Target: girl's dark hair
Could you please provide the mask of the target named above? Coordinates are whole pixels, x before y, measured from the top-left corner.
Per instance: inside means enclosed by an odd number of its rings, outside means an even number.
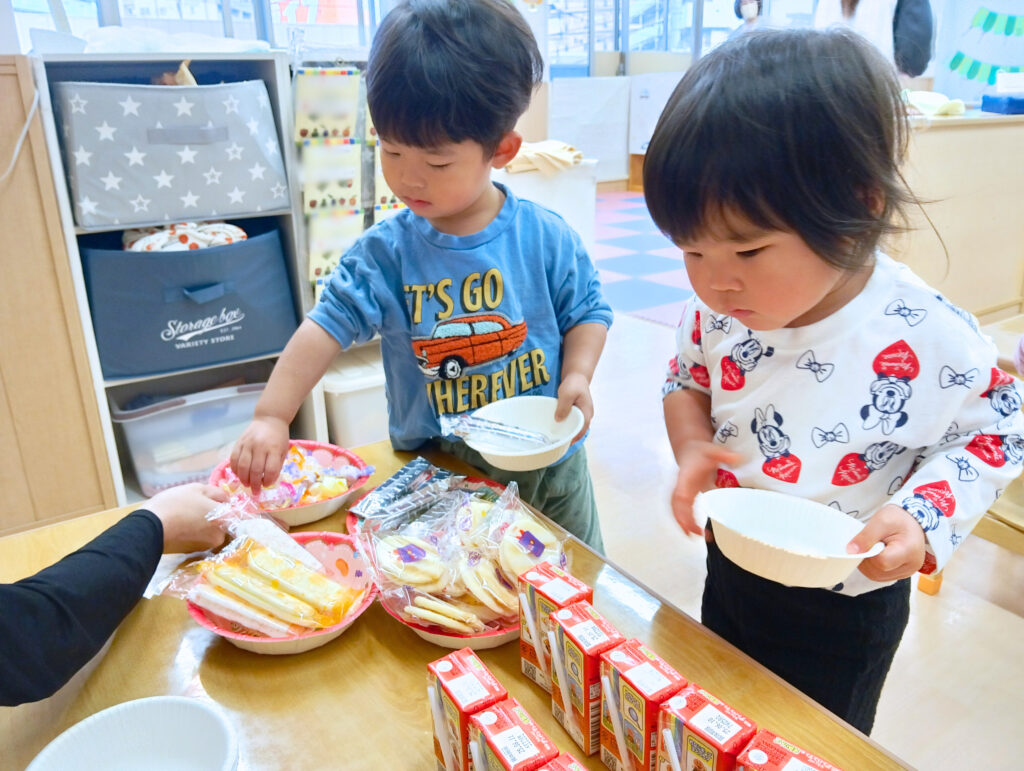
[[[734,0],[734,12],[737,18],[742,18],[741,8],[742,0]],[[763,5],[762,0],[757,0],[758,10],[758,15],[762,14]]]
[[[381,22],[370,51],[366,76],[368,105],[379,137],[413,146],[429,148],[449,142],[476,141],[490,157],[504,134],[511,130],[528,107],[535,86],[541,81],[544,64],[531,30],[519,12],[506,0],[406,0],[395,7]]]
[[[646,153],[643,176],[646,201],[655,224],[676,242],[695,240],[728,213],[740,214],[757,227],[796,233],[826,262],[847,270],[867,264],[882,235],[900,231],[906,204],[916,201],[898,171],[906,151],[908,125],[894,71],[871,44],[847,30],[755,30],[720,46],[686,72],[665,106]]]

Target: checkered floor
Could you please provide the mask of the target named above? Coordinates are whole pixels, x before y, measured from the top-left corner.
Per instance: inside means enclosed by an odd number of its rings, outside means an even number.
[[[693,294],[684,270],[680,251],[658,230],[650,218],[642,194],[630,192],[610,192],[597,194],[595,244],[592,256],[599,272],[605,297],[615,311],[671,326],[677,326],[684,301]]]

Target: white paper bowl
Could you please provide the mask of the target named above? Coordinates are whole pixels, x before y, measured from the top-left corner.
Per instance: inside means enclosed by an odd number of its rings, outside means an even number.
[[[863,523],[836,509],[809,500],[771,491],[746,488],[722,488],[699,494],[694,502],[695,510],[712,521],[715,540],[724,555],[741,567],[764,578],[791,586],[821,588],[831,588],[844,581],[864,558],[877,555],[885,547],[879,542],[864,554],[847,554],[846,545],[863,527]]]
[[[518,448],[503,448],[498,438],[483,440],[470,437],[465,440],[466,444],[479,452],[486,461],[497,468],[512,471],[529,471],[549,466],[557,461],[565,454],[573,439],[583,427],[585,417],[576,406],[571,407],[570,415],[563,421],[557,421],[553,418],[558,399],[544,396],[520,396],[495,401],[477,410],[475,416],[545,433],[553,439],[552,443],[538,447]]]
[[[116,705],[86,718],[58,736],[30,764],[27,771],[167,771],[186,768],[190,771],[232,771],[237,766],[238,750],[235,734],[225,715],[214,705],[195,699],[178,696],[160,696],[135,700]]]
[[[347,587],[366,591],[338,624],[320,630],[312,631],[290,638],[272,638],[253,635],[190,602],[186,603],[189,613],[197,623],[242,649],[261,654],[283,655],[301,653],[325,645],[338,637],[370,606],[377,596],[377,589],[373,582],[365,560],[353,536],[330,532],[302,532],[291,534],[292,538],[308,550],[325,565],[328,577]]]
[[[491,649],[520,638],[520,627],[518,623],[514,625],[471,635],[439,631],[439,627],[424,627],[410,622],[392,610],[385,602],[380,604],[388,614],[413,631],[420,637],[426,641],[442,647],[454,649],[470,648],[474,650],[482,650]]]
[[[335,497],[313,503],[281,509],[267,510],[269,514],[289,527],[303,525],[320,520],[332,514],[352,498],[366,483],[369,477],[364,476],[351,485],[346,492]],[[322,465],[329,466],[334,463],[362,468],[366,467],[365,461],[357,455],[346,449],[327,443],[304,440],[291,440],[290,444],[324,456],[321,460]],[[223,461],[211,473],[209,484],[218,486],[224,479],[231,461]]]

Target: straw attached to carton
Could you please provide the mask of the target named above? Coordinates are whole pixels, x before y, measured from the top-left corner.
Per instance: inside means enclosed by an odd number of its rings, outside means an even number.
[[[428,686],[427,690],[433,724],[434,733],[441,747],[446,771],[457,771],[453,757],[449,734],[445,725],[440,698],[434,686]]]
[[[570,695],[570,688],[561,650],[558,645],[555,632],[550,629],[547,633],[552,657],[552,669],[557,673],[563,706],[563,711],[565,718],[565,728],[579,745],[583,743],[582,729],[578,724],[572,706]]]
[[[632,771],[632,764],[628,753],[619,705],[608,675],[601,675],[603,693],[609,704],[609,712],[622,765],[625,771]]]
[[[547,666],[543,646],[538,634],[538,627],[535,620],[533,610],[528,599],[524,592],[519,593],[520,608],[526,621],[530,640],[530,642],[535,648],[538,660],[538,665],[542,675],[546,679],[548,676]]]
[[[669,729],[662,729],[662,740],[673,771],[681,771],[681,764],[675,748],[672,733]]]

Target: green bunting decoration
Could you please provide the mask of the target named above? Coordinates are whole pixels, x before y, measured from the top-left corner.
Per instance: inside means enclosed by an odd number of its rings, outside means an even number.
[[[1019,16],[1001,13],[996,13],[981,6],[976,13],[971,22],[971,28],[980,28],[987,33],[1020,36],[1024,35],[1024,16]]]
[[[996,73],[1000,71],[1017,72],[1024,70],[1022,66],[1005,66],[986,64],[958,51],[952,58],[949,64],[949,69],[956,72],[966,78],[994,85],[996,81]]]

